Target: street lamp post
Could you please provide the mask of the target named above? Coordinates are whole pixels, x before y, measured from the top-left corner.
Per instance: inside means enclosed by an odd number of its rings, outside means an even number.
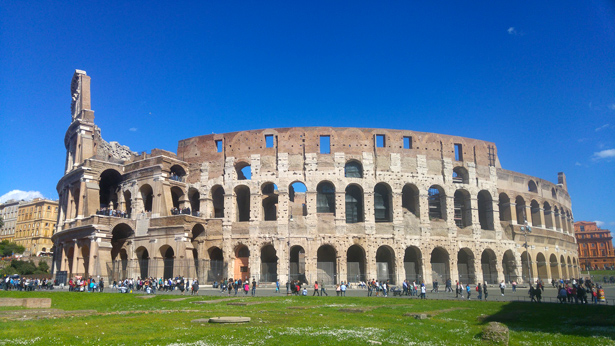
[[[530,258],[528,245],[527,240],[527,233],[531,233],[531,228],[528,224],[527,220],[525,218],[525,214],[524,217],[524,226],[521,226],[520,230],[523,232],[524,236],[524,246],[526,250],[527,260],[527,262],[529,277],[528,279],[531,286],[532,280],[532,275],[530,262],[531,258]]]

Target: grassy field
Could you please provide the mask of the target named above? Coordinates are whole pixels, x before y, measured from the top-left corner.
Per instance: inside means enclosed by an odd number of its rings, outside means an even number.
[[[93,310],[81,316],[60,316],[30,319],[21,308],[0,308],[0,345],[58,345],[81,344],[132,345],[360,345],[421,345],[482,344],[480,336],[487,321],[499,321],[510,327],[510,345],[615,345],[615,307],[609,306],[509,303],[470,301],[429,300],[383,298],[325,297],[282,297],[242,298],[195,305],[194,301],[219,300],[219,297],[189,297],[182,301],[165,301],[179,296],[159,296],[149,299],[141,299],[132,294],[21,292],[1,292],[0,297],[48,297],[52,299],[52,308],[69,311]],[[218,316],[244,316],[252,318],[249,324],[225,325],[192,323],[191,320]],[[431,318],[422,321],[406,314],[427,313]]]

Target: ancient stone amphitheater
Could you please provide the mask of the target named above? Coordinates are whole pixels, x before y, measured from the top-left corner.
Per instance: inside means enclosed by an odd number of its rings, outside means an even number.
[[[58,183],[61,210],[55,235],[54,270],[68,275],[101,276],[111,280],[142,277],[198,277],[201,283],[226,278],[254,278],[260,282],[286,282],[289,277],[309,282],[356,282],[373,278],[398,284],[405,279],[429,282],[461,279],[462,283],[513,281],[578,277],[578,258],[572,223],[571,203],[564,174],[559,172],[557,184],[501,168],[495,143],[461,137],[404,130],[323,127],[266,129],[200,136],[179,141],[177,154],[157,149],[138,154],[115,142],[104,142],[90,106],[90,79],[84,71],[76,71],[71,84],[73,118],[65,137],[67,153],[65,174]]]

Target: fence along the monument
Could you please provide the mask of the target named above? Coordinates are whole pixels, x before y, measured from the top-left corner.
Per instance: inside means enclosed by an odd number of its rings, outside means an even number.
[[[224,261],[208,260],[204,259],[200,260],[155,259],[147,260],[120,260],[106,263],[109,282],[118,281],[127,279],[148,278],[150,277],[167,279],[182,276],[189,278],[197,277],[200,283],[219,281],[228,276],[227,273],[228,266]]]

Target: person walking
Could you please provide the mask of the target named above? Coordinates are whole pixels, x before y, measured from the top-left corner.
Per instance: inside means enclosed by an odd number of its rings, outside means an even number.
[[[471,287],[469,283],[468,283],[466,287],[467,300],[470,300],[471,294]]]
[[[499,286],[501,291],[501,295],[504,296],[505,288],[506,286],[504,280],[502,280]]]
[[[276,282],[276,288],[275,293],[279,293],[280,289],[280,284],[278,279]]]
[[[488,293],[487,288],[487,284],[485,281],[483,284],[483,290],[485,301],[487,301]]]
[[[255,279],[253,279],[252,283],[252,287],[251,294],[253,298],[255,295],[257,283],[256,283]]]
[[[319,284],[320,288],[320,296],[324,295],[328,296],[327,292],[326,292],[324,283],[321,283]]]
[[[315,281],[314,288],[313,296],[315,295],[320,296],[319,289],[318,281]]]
[[[341,296],[346,296],[346,293],[347,287],[345,282],[342,282],[340,289],[341,289]]]
[[[426,299],[426,288],[424,282],[421,282],[421,299]]]
[[[481,283],[478,283],[478,287],[477,285],[476,289],[478,293],[477,298],[479,299],[477,300],[482,300],[482,287]]]

